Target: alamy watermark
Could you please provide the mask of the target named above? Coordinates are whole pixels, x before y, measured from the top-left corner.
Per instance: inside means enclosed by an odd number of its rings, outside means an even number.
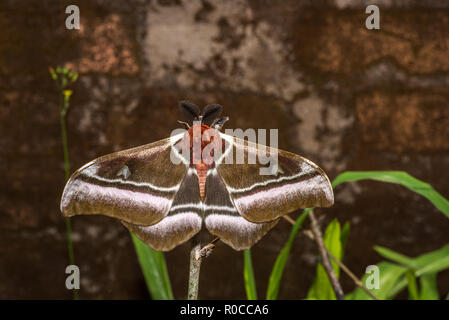
[[[65,23],[66,28],[70,30],[74,29],[79,30],[80,28],[80,11],[78,6],[76,5],[70,5],[66,7],[65,12],[65,13],[70,15],[66,18]]]
[[[380,8],[376,5],[372,4],[367,6],[365,10],[365,13],[370,15],[365,19],[365,25],[366,29],[371,30],[380,30]],[[80,30],[80,10],[78,6],[73,4],[66,6],[65,13],[69,15],[65,21],[65,25],[68,30]]]
[[[374,29],[379,30],[380,28],[380,11],[378,6],[374,5],[370,5],[366,7],[365,12],[367,14],[371,14],[366,18],[365,22],[365,26],[368,30],[372,30]]]
[[[76,265],[68,265],[66,268],[65,273],[69,275],[66,279],[65,284],[66,288],[69,290],[79,290],[80,288],[80,271],[78,266]]]
[[[174,143],[170,156],[171,162],[176,165],[182,163],[198,165],[201,164],[211,165],[212,163],[229,164],[261,164],[259,171],[260,175],[278,175],[278,129],[269,129],[269,147],[267,147],[267,129],[247,129],[244,131],[241,129],[226,129],[224,134],[213,128],[206,128],[201,126],[201,122],[195,121],[192,127],[187,131],[184,129],[177,129],[173,130],[170,137]]]
[[[377,265],[370,265],[366,267],[365,273],[370,275],[365,279],[365,286],[369,289],[380,289],[380,271]]]

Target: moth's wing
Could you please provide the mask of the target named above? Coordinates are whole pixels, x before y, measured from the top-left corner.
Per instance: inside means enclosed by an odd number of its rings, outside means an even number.
[[[285,151],[242,140],[225,134],[220,134],[228,146],[216,168],[224,183],[238,212],[246,219],[253,222],[260,222],[271,221],[281,216],[300,208],[319,207],[330,207],[334,201],[333,191],[329,180],[324,171],[311,161],[298,155]],[[268,170],[269,164],[261,164],[257,156],[256,163],[251,164],[247,161],[259,153],[265,154],[265,149],[268,156],[277,154],[277,165],[278,169],[275,175],[262,175],[260,169]],[[237,152],[243,153],[244,163],[235,165]],[[227,164],[232,157],[234,164]]]
[[[61,201],[61,210],[66,217],[81,214],[101,214],[117,218],[130,223],[142,225],[151,225],[156,223],[167,215],[177,192],[187,172],[185,163],[175,164],[170,160],[171,147],[175,142],[181,140],[184,135],[180,135],[135,148],[114,153],[93,160],[75,172],[66,184]]]
[[[199,189],[198,179],[194,169],[189,169],[173,201],[173,203],[167,216],[159,222],[150,226],[141,226],[121,221],[125,226],[139,238],[155,250],[162,251],[168,251],[172,249],[176,246],[183,243],[200,231],[202,223],[202,207]]]
[[[278,219],[269,222],[257,223],[250,222],[241,216],[234,206],[226,187],[216,169],[210,169],[206,179],[205,202],[204,208],[205,214],[205,225],[209,232],[218,237],[224,242],[236,250],[241,250],[250,248],[272,228],[277,224]]]

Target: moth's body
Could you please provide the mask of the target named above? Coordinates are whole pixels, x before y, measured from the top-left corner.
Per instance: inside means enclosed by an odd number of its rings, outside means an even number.
[[[182,135],[169,138],[147,145],[100,157],[80,168],[68,181],[61,200],[61,211],[67,216],[82,214],[103,214],[120,219],[124,225],[138,237],[156,250],[167,251],[186,241],[199,232],[203,227],[236,250],[250,248],[278,222],[279,217],[300,208],[333,205],[332,187],[325,173],[316,165],[303,157],[284,151],[267,148],[268,152],[277,152],[279,170],[277,176],[260,176],[259,171],[261,164],[223,164],[223,158],[216,159],[212,146],[219,146],[234,153],[243,152],[245,160],[259,151],[260,145],[252,144],[219,132],[227,118],[218,118],[221,111],[221,106],[209,105],[201,112],[196,105],[184,102],[179,105],[185,117],[194,124]],[[188,146],[190,153],[188,160],[175,164],[171,161],[172,151],[183,145]]]
[[[197,174],[201,200],[204,202],[206,184],[206,180],[207,174],[210,169],[214,167],[213,158],[214,154],[212,149],[210,154],[204,156],[209,157],[208,162],[203,155],[203,152],[206,146],[213,142],[213,136],[209,135],[210,130],[215,130],[208,126],[199,122],[194,122],[187,132],[189,136],[190,146],[190,167],[195,168]],[[194,145],[200,146],[200,152],[194,152]],[[194,134],[198,132],[200,134]]]

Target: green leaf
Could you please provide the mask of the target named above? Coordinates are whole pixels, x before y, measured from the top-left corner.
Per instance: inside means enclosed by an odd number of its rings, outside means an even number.
[[[379,299],[389,299],[393,298],[396,292],[392,292],[397,282],[401,280],[407,270],[407,268],[388,262],[384,261],[377,264],[377,266],[379,269],[379,289],[374,288],[369,290]],[[357,288],[351,293],[346,296],[346,298],[350,298],[354,300],[372,300],[372,298],[360,288]],[[369,288],[367,284],[368,277],[373,277],[375,273],[365,274],[362,280],[361,280],[363,284]]]
[[[344,253],[349,235],[350,228],[350,224],[348,220],[344,225],[341,231],[341,240],[343,252]],[[343,259],[343,256],[340,258]]]
[[[402,171],[374,171],[356,172],[347,171],[337,176],[332,183],[333,188],[337,187],[340,183],[362,180],[375,180],[379,181],[399,184],[425,197],[437,208],[449,217],[449,201],[443,197],[430,185],[417,179]],[[294,238],[297,233],[293,227],[289,240],[282,250],[277,259],[272,271],[267,292],[267,298],[276,299],[278,292],[282,275]],[[382,294],[389,298],[399,291],[393,291],[403,288],[407,283],[404,274],[406,268],[384,262],[380,265],[388,271],[388,278],[386,281],[392,293],[379,289]],[[364,298],[372,299],[359,288],[346,296],[353,298]],[[342,238],[343,246],[347,241],[342,230]],[[394,281],[388,280],[398,274]],[[303,214],[307,213],[314,208],[309,208]],[[400,280],[400,286],[397,285]],[[378,290],[372,291],[377,292]]]
[[[325,231],[323,239],[325,246],[329,252],[333,254],[337,259],[341,260],[342,256],[341,228],[340,224],[337,219],[333,219],[329,224]],[[338,279],[339,271],[338,264],[332,262]]]
[[[292,229],[288,240],[279,254],[276,260],[270,275],[266,297],[267,300],[273,300],[277,299],[278,291],[279,293],[280,284],[288,257],[292,247],[294,241],[297,234],[305,219],[309,213],[313,209],[309,208],[309,209],[304,210],[302,214],[298,217]]]
[[[449,268],[449,249],[447,246],[439,250],[413,259],[386,248],[378,247],[374,247],[377,252],[387,258],[397,262],[407,267],[396,266],[403,269],[398,269],[389,265],[382,264],[388,272],[388,277],[395,280],[387,281],[389,287],[387,291],[383,290],[379,295],[375,289],[373,293],[380,299],[393,297],[405,287],[408,283],[407,279],[404,274],[407,269],[415,270],[415,277],[443,270]],[[332,183],[333,188],[337,187],[341,183],[368,179],[399,184],[426,198],[439,210],[449,217],[449,201],[436,191],[432,186],[413,177],[406,172],[398,171],[378,171],[352,172],[348,171],[337,176]],[[368,295],[359,288],[346,296],[356,299],[364,297],[370,299]],[[389,285],[394,282],[392,286]]]
[[[405,274],[408,284],[409,299],[412,300],[417,300],[419,299],[418,288],[416,280],[416,278],[413,271],[411,270],[407,270]]]
[[[309,290],[307,297],[308,299],[329,300],[335,300],[336,298],[335,294],[326,271],[320,262],[317,266],[316,276],[312,286]],[[323,237],[325,248],[335,257],[340,260],[342,259],[343,251],[341,232],[340,225],[337,219],[334,219],[327,227]],[[331,263],[337,278],[339,277],[339,267],[333,260]]]
[[[391,260],[406,267],[410,269],[416,269],[416,265],[414,260],[402,254],[395,252],[394,251],[384,247],[379,246],[375,246],[374,249],[377,252],[382,256],[387,259]]]
[[[449,201],[439,194],[432,186],[413,177],[406,172],[398,171],[375,171],[355,172],[347,171],[337,176],[332,183],[333,188],[344,182],[348,182],[368,179],[399,184],[426,198],[437,208],[447,216],[449,217]]]
[[[403,274],[392,288],[389,293],[389,295],[392,299],[393,298],[407,286],[408,282],[404,272],[404,276]]]
[[[437,273],[430,273],[423,275],[419,278],[421,290],[420,295],[420,300],[439,300],[439,296],[436,279],[437,275]]]
[[[382,248],[384,250],[383,253],[388,252],[389,258],[402,264],[408,269],[414,269],[415,277],[422,277],[429,274],[437,273],[444,270],[449,268],[449,244],[439,249],[419,256],[415,258],[410,258],[403,255],[397,253],[389,249],[384,248],[380,247],[376,247],[376,252],[378,248]],[[392,298],[393,297],[407,286],[408,282],[406,277],[402,275],[399,279],[389,292],[389,296]],[[410,259],[411,262],[407,260]],[[398,259],[400,259],[400,263]]]
[[[248,300],[257,300],[257,294],[253,268],[252,265],[251,252],[248,248],[248,250],[244,250],[244,278],[245,288]]]
[[[414,259],[416,266],[416,275],[419,276],[426,274],[439,272],[449,268],[449,245],[448,245],[434,251],[421,255]]]
[[[173,297],[169,278],[163,253],[154,250],[149,247],[143,242],[131,233],[137,255],[148,289],[153,299],[158,300],[171,300]]]
[[[439,272],[448,268],[449,268],[449,244],[439,249],[419,256],[415,258],[411,258],[393,251],[393,250],[378,246],[375,247],[375,250],[380,254],[386,258],[396,262],[410,269],[415,270],[416,274],[415,275],[419,277],[424,274]]]

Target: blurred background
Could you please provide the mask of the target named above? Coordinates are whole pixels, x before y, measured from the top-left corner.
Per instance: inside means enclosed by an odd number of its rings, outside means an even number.
[[[69,299],[73,296],[65,287],[65,268],[68,264],[64,220],[59,210],[59,203],[65,181],[59,117],[60,94],[49,74],[48,67],[65,66],[80,74],[72,89],[73,93],[67,119],[69,150],[72,171],[98,156],[166,138],[178,124],[177,101],[188,99],[200,105],[218,103],[224,106],[224,114],[230,116],[229,128],[279,128],[279,147],[306,156],[325,169],[331,179],[345,170],[402,170],[432,185],[445,197],[449,197],[449,2],[442,0],[361,1],[357,0],[248,0],[242,1],[116,0],[63,1],[49,0],[1,0],[0,9],[0,298],[44,298]],[[449,242],[449,220],[425,199],[399,186],[374,182],[358,182],[337,187],[334,207],[316,213],[325,216],[323,226],[336,216],[341,223],[350,221],[351,229],[344,261],[357,276],[362,277],[367,266],[382,260],[371,247],[381,245],[411,256],[437,249]],[[75,259],[81,271],[80,299],[112,299],[149,298],[129,233],[117,220],[99,216],[79,216],[72,219]],[[201,267],[200,299],[245,299],[242,254],[221,243]],[[293,299],[304,297],[313,280],[318,253],[314,242],[302,234],[296,238],[278,298]],[[259,293],[263,298],[274,261],[288,237],[291,227],[286,221],[282,221],[252,249],[252,253]],[[186,298],[189,244],[183,244],[165,255],[175,298]],[[67,30],[65,8],[72,3],[80,7],[81,30]],[[380,7],[380,30],[367,30],[365,8],[370,3]],[[438,274],[439,291],[445,294],[449,291],[449,272]],[[341,279],[345,290],[353,290],[353,283],[344,274]]]

